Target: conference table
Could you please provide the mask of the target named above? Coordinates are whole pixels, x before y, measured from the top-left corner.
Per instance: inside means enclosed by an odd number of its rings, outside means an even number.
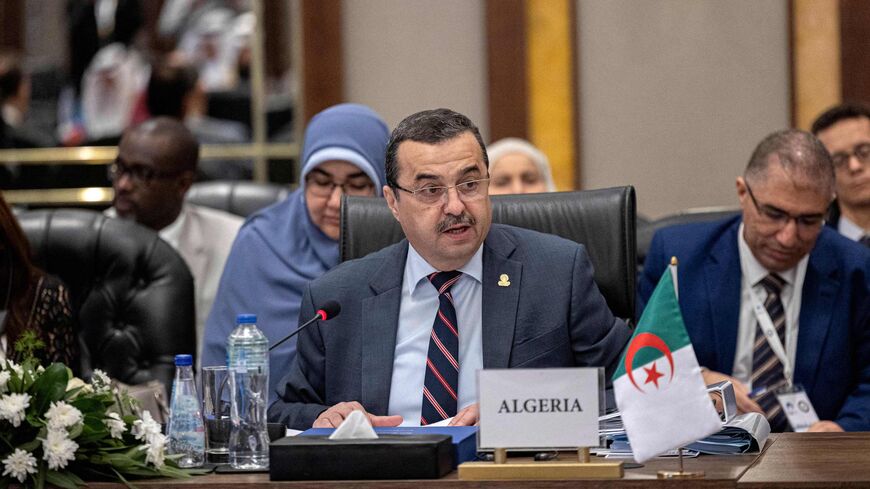
[[[359,487],[364,488],[415,489],[528,488],[639,488],[643,487],[718,488],[733,488],[748,489],[759,488],[870,487],[870,433],[788,433],[771,435],[761,453],[735,456],[718,456],[704,455],[683,461],[686,471],[702,470],[706,473],[703,479],[681,480],[657,480],[658,470],[677,470],[677,459],[654,459],[637,468],[626,469],[623,479],[605,480],[512,481],[499,480],[485,481],[471,481],[459,480],[455,472],[436,480],[316,481],[269,482],[268,474],[210,474],[184,479],[157,479],[133,481],[139,488],[197,489],[244,489],[257,487],[314,489]],[[91,482],[88,486],[95,489],[124,488],[120,483]]]

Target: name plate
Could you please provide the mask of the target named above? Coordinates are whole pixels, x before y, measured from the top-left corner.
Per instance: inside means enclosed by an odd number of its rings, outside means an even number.
[[[478,444],[480,450],[501,448],[514,449],[572,449],[599,445],[598,424],[601,374],[599,368],[562,368],[558,369],[495,369],[478,371],[479,407],[480,425]]]

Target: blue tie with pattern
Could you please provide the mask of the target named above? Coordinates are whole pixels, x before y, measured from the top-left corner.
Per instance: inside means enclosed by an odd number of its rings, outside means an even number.
[[[461,272],[455,271],[435,272],[427,277],[439,293],[439,307],[435,317],[430,339],[426,365],[420,425],[431,424],[455,416],[457,409],[459,361],[459,341],[457,317],[450,289],[461,277]]]
[[[753,357],[752,385],[753,389],[766,387],[766,391],[754,399],[765,412],[767,418],[770,423],[771,431],[780,432],[788,428],[787,420],[775,395],[775,390],[786,384],[781,363],[770,347],[762,329],[759,324],[756,329]],[[775,274],[769,274],[759,282],[768,293],[764,305],[779,337],[781,344],[785,347],[785,312],[781,298],[781,294],[785,281],[779,276]]]

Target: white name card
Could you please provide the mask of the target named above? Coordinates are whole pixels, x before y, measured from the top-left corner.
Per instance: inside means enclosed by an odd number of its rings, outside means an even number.
[[[560,368],[556,369],[495,369],[478,371],[480,420],[478,443],[479,449],[507,448],[512,449],[529,449],[593,447],[599,445],[598,425],[599,407],[599,368]]]

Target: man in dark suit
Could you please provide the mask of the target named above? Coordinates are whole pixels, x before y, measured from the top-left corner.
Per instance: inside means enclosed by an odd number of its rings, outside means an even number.
[[[354,410],[365,411],[374,425],[424,425],[453,417],[452,424],[464,425],[477,423],[476,371],[482,368],[605,366],[609,379],[630,336],[628,326],[611,313],[592,279],[592,268],[583,246],[557,237],[512,227],[491,224],[491,205],[488,194],[488,161],[478,129],[467,117],[443,108],[410,115],[393,132],[387,149],[385,198],[408,239],[359,260],[344,263],[310,284],[303,298],[300,319],[309,319],[324,301],[337,300],[342,306],[341,316],[300,333],[295,360],[279,391],[280,398],[269,409],[270,418],[298,429],[337,426]]]
[[[812,131],[825,146],[831,155],[835,170],[837,199],[831,207],[827,224],[845,236],[870,247],[870,107],[856,104],[844,104],[830,108],[818,117],[812,126]]]
[[[679,259],[679,299],[685,322],[707,384],[726,379],[734,382],[739,410],[765,412],[774,430],[787,429],[788,424],[774,393],[785,384],[802,385],[821,420],[810,427],[810,431],[870,430],[870,251],[824,226],[824,214],[833,197],[834,175],[830,157],[820,142],[807,132],[791,130],[772,134],[758,145],[743,175],[735,181],[743,215],[712,223],[680,225],[658,231],[653,240],[639,285],[639,308],[644,306],[672,255]]]

